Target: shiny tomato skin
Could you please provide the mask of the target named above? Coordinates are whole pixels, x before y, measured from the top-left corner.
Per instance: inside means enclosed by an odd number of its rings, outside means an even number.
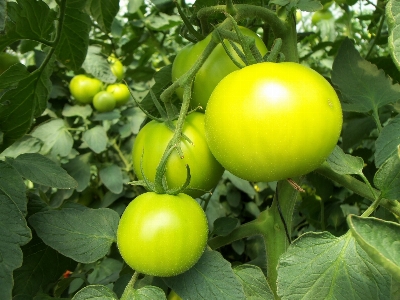
[[[93,101],[93,105],[96,110],[100,112],[107,112],[112,111],[115,107],[116,106],[116,102],[112,94],[106,91],[101,91],[94,96]]]
[[[93,102],[93,98],[96,94],[102,90],[103,86],[102,82],[98,79],[89,77],[83,74],[81,74],[73,77],[69,84],[69,88],[72,95],[76,100],[78,102],[82,104],[89,104]]]
[[[342,112],[340,102],[332,86],[317,72],[307,67],[294,63],[263,63],[252,65],[230,74],[221,81],[211,95],[205,115],[206,138],[211,151],[224,168],[239,177],[251,181],[261,181],[266,182],[280,180],[305,174],[317,168],[329,155],[337,143],[342,127]]]
[[[187,177],[186,164],[190,166],[191,178],[190,184],[184,192],[193,197],[199,197],[216,186],[224,170],[211,153],[206,142],[204,128],[204,114],[197,112],[187,115],[183,129],[183,133],[193,142],[193,146],[187,140],[182,140],[181,145],[184,157],[182,160],[176,151],[173,151],[168,160],[166,168],[166,177],[169,188],[177,188],[183,185]],[[173,136],[173,132],[163,123],[155,121],[151,121],[142,128],[135,139],[132,152],[133,168],[136,175],[141,181],[143,178],[140,163],[143,158],[143,171],[146,177],[153,183],[155,178],[156,169],[159,163],[168,143]]]
[[[119,107],[126,104],[129,101],[130,97],[130,93],[128,88],[125,84],[121,83],[117,83],[113,84],[110,84],[105,90],[113,95],[116,102],[116,107]]]
[[[121,217],[117,231],[117,244],[122,257],[129,266],[138,272],[149,275],[165,277],[174,276],[184,272],[191,268],[200,258],[207,244],[208,232],[208,222],[202,207],[192,198],[185,194],[172,195],[149,192],[136,197],[128,206]]]
[[[191,102],[191,107],[194,108],[200,106],[205,109],[209,98],[213,90],[221,79],[225,77],[228,74],[238,69],[226,53],[222,45],[220,43],[212,52],[196,75],[193,86]],[[207,46],[211,39],[211,33],[203,40],[195,44],[186,45],[177,55],[172,66],[172,79],[175,81],[192,67]],[[267,53],[267,49],[264,43],[256,33],[244,27],[239,27],[242,33],[246,36],[253,37],[256,43],[256,46],[263,56]],[[244,65],[242,61],[231,46],[228,41],[224,41],[227,47],[236,59]],[[183,89],[180,88],[175,91],[181,100],[183,99]]]
[[[108,57],[108,61],[110,64],[110,68],[112,72],[117,79],[117,81],[121,81],[124,77],[125,73],[124,67],[120,60],[114,56],[112,55]]]

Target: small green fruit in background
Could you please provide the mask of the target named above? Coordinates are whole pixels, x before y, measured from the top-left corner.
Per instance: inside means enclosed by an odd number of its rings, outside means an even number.
[[[113,95],[116,102],[116,107],[122,106],[123,105],[127,103],[130,98],[130,93],[128,88],[125,84],[121,83],[115,83],[117,84],[112,84],[107,87],[106,90],[108,92],[112,94]]]
[[[101,91],[94,96],[93,101],[93,105],[97,111],[102,112],[107,112],[111,111],[115,108],[116,104],[116,102],[112,94],[106,91]]]
[[[114,75],[115,77],[116,75],[117,80],[120,81],[124,78],[124,67],[119,59],[118,59],[114,56],[112,55],[108,57],[108,62],[109,60],[111,70]]]
[[[82,104],[88,104],[92,103],[94,96],[102,90],[103,86],[102,82],[96,78],[91,78],[85,75],[81,74],[74,77],[72,79],[69,86],[71,94],[76,100],[78,102]]]

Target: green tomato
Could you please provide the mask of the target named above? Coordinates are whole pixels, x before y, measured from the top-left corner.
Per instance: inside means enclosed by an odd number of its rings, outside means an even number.
[[[0,55],[0,75],[8,69],[8,68],[17,63],[19,63],[19,59],[15,56],[11,54],[3,52],[1,52]]]
[[[191,102],[191,107],[195,108],[200,105],[204,110],[206,108],[208,100],[213,90],[221,79],[238,68],[232,61],[226,53],[222,45],[220,43],[212,52],[196,75],[193,86]],[[175,81],[185,73],[193,66],[208,44],[211,39],[211,33],[203,40],[195,44],[186,45],[177,55],[172,66],[172,80]],[[240,31],[246,36],[255,38],[256,46],[263,56],[267,53],[267,49],[263,42],[256,33],[244,27],[240,27]],[[236,60],[244,64],[227,40],[225,44]],[[183,89],[180,88],[175,91],[181,100],[183,99]]]
[[[314,25],[321,21],[325,20],[329,20],[333,18],[333,15],[331,11],[329,10],[318,10],[320,11],[316,11],[312,16],[312,24],[314,24]]]
[[[275,181],[302,175],[314,170],[327,158],[334,148],[339,138],[342,126],[342,113],[340,101],[331,85],[317,72],[307,67],[292,62],[280,63],[270,63],[266,62],[252,65],[230,74],[221,81],[211,95],[205,115],[206,138],[211,151],[219,162],[229,171],[239,177],[249,181],[264,182]]]
[[[112,55],[108,57],[108,62],[109,60],[111,70],[114,75],[117,79],[119,81],[121,81],[124,77],[124,67],[120,60],[115,57],[115,56]]]
[[[200,258],[207,244],[208,230],[208,224],[206,216],[200,205],[192,198],[185,194],[172,195],[149,192],[136,197],[128,206],[121,217],[117,231],[117,244],[122,257],[129,266],[137,272],[149,275],[165,277],[178,275],[190,269]]]
[[[100,112],[107,112],[111,111],[115,108],[116,104],[116,100],[114,98],[112,94],[106,91],[101,91],[94,96],[93,101],[93,105],[96,110]]]
[[[197,112],[187,115],[183,128],[183,133],[194,143],[192,144],[182,138],[181,147],[183,152],[184,158],[180,158],[177,151],[173,151],[169,157],[166,167],[166,179],[169,188],[178,188],[185,183],[187,175],[186,164],[190,165],[191,179],[189,187],[183,192],[194,197],[198,197],[216,186],[224,170],[211,153],[205,140],[204,121],[204,114]],[[142,181],[143,177],[141,167],[142,160],[143,173],[149,181],[154,182],[157,167],[166,148],[174,133],[163,123],[155,121],[151,121],[142,128],[135,139],[132,152],[133,168],[138,178]]]
[[[116,102],[116,107],[122,106],[123,105],[127,103],[130,98],[130,92],[128,88],[125,84],[121,83],[115,83],[117,84],[112,84],[107,87],[106,90],[108,92],[112,94]]]
[[[102,90],[103,86],[102,82],[96,78],[91,78],[85,75],[81,74],[82,75],[77,75],[73,77],[69,85],[69,88],[72,95],[76,100],[78,102],[82,104],[88,104],[92,103],[94,96]]]

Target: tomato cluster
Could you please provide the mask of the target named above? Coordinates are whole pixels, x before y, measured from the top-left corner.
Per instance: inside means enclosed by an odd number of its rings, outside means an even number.
[[[72,95],[79,104],[92,104],[97,111],[104,112],[112,111],[116,107],[122,106],[128,102],[130,98],[130,92],[128,87],[122,83],[109,84],[104,91],[104,83],[96,78],[92,78],[84,74],[80,74],[73,77],[69,85],[70,91]],[[114,74],[118,81],[122,80],[124,75],[124,69],[122,63],[116,58],[110,55],[109,59],[111,71]]]

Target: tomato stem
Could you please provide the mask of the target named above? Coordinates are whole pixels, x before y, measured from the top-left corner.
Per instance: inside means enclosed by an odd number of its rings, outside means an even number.
[[[120,299],[123,300],[128,300],[133,298],[134,296],[134,286],[138,278],[140,273],[139,273],[135,271],[132,277],[125,288],[123,293]]]

